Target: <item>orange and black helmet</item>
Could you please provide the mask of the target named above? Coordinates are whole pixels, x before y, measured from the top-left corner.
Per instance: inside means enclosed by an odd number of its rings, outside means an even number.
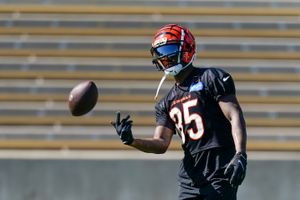
[[[175,76],[183,69],[188,66],[193,62],[195,56],[196,50],[195,38],[192,34],[187,28],[180,26],[176,24],[168,24],[159,29],[155,35],[152,44],[151,53],[153,58],[153,62],[159,70],[164,71],[167,75],[171,75]]]

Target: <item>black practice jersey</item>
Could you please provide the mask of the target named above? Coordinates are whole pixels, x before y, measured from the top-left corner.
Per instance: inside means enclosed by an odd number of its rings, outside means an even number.
[[[233,138],[231,132],[231,125],[222,112],[218,104],[220,98],[227,95],[235,95],[235,89],[234,82],[230,74],[220,69],[214,68],[194,68],[194,69],[190,76],[180,85],[175,84],[166,96],[157,103],[155,107],[156,113],[156,124],[164,126],[174,130],[178,133],[182,140],[182,146],[185,151],[193,154],[208,149],[218,147],[229,147],[234,148]]]

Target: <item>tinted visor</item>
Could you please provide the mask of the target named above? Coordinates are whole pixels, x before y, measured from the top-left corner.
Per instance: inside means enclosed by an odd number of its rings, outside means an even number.
[[[152,51],[152,56],[156,57],[157,58],[158,58],[170,55],[170,54],[174,54],[178,52],[179,50],[179,44],[169,44],[167,45],[161,46],[157,48],[154,48]]]
[[[157,67],[159,70],[163,70],[171,67],[178,64],[178,58],[179,48],[179,44],[169,44],[167,45],[161,46],[157,48],[152,48],[151,51],[153,58],[153,62]]]

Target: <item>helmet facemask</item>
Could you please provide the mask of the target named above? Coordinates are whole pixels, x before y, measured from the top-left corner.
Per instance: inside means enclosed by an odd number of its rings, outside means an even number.
[[[152,62],[153,62],[159,71],[163,71],[168,75],[172,75],[174,76],[179,73],[179,72],[182,67],[181,58],[180,45],[179,43],[172,43],[174,44],[169,44],[155,48],[152,48],[151,51],[153,58],[154,58]]]

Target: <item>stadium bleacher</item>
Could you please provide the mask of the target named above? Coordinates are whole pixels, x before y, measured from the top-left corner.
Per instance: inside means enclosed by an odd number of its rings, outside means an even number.
[[[196,37],[198,53],[195,65],[201,67],[213,66],[225,69],[231,73],[236,81],[237,93],[245,114],[249,136],[248,149],[254,151],[262,150],[275,151],[300,151],[300,107],[300,28],[299,24],[300,2],[291,0],[283,1],[270,0],[258,1],[253,0],[243,1],[235,0],[221,1],[213,0],[185,1],[173,0],[153,1],[135,0],[137,1],[99,0],[80,5],[80,1],[70,4],[66,1],[36,1],[21,6],[13,1],[0,5],[0,149],[131,149],[122,145],[110,124],[114,117],[115,112],[119,109],[124,113],[131,113],[134,121],[134,134],[144,137],[151,137],[154,125],[154,94],[162,74],[155,69],[151,62],[150,48],[152,36],[159,27],[167,23],[177,23],[189,27]],[[100,97],[96,108],[85,117],[71,117],[67,105],[67,96],[72,87],[83,80],[94,80],[99,87]],[[164,94],[173,85],[170,78],[163,86],[160,95]],[[176,138],[170,147],[174,150],[180,149],[180,141]]]

